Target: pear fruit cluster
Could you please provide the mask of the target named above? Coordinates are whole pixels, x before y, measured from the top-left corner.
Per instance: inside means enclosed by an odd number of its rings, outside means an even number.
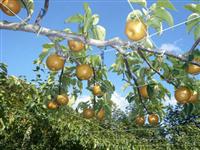
[[[199,95],[196,91],[194,92],[193,92],[188,88],[184,86],[180,86],[180,87],[176,89],[175,94],[175,98],[177,101],[178,102],[181,104],[192,103],[196,103],[198,101]]]
[[[58,55],[59,54],[52,54],[48,56],[46,60],[46,66],[47,66],[49,70],[54,71],[58,71],[64,68],[65,61],[63,57]],[[93,75],[93,69],[87,64],[81,64],[76,67],[76,75],[78,79],[83,80],[87,80],[91,79],[91,78]]]
[[[83,117],[87,119],[91,119],[92,118],[95,116],[95,111],[93,109],[89,108],[85,108],[82,113]],[[96,117],[99,121],[100,121],[104,120],[105,116],[105,110],[102,108],[97,112]]]
[[[63,106],[68,104],[69,100],[68,96],[64,94],[60,94],[62,95],[57,95],[56,100],[48,102],[47,107],[47,108],[51,110],[55,110],[56,109],[60,107],[58,106]]]
[[[150,125],[154,126],[158,125],[159,121],[159,116],[157,114],[153,113],[154,114],[149,114],[148,117],[148,121]],[[139,126],[143,126],[145,122],[145,117],[143,116],[137,116],[135,120],[136,125]]]

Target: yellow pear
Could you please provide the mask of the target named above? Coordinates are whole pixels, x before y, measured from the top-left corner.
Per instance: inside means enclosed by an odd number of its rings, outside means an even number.
[[[134,19],[136,20],[128,20],[126,24],[125,31],[125,33],[129,39],[134,41],[138,41],[142,39],[147,36],[147,27],[143,22],[143,21],[139,19]]]

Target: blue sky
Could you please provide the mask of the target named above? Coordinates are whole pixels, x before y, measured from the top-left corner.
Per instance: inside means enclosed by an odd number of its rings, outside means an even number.
[[[106,39],[112,38],[117,36],[123,39],[128,39],[124,34],[124,30],[126,18],[131,9],[128,4],[126,0],[90,0],[86,1],[76,0],[52,0],[50,4],[49,10],[42,22],[42,26],[54,29],[72,28],[73,31],[76,31],[75,25],[65,24],[64,20],[70,16],[75,14],[79,12],[83,12],[83,3],[88,1],[93,12],[100,15],[100,24],[106,28],[107,32]],[[33,79],[35,76],[33,71],[34,65],[32,64],[33,60],[37,58],[40,53],[42,49],[42,45],[49,42],[48,38],[41,36],[37,36],[36,34],[20,32],[1,30],[1,59],[4,63],[8,64],[9,74],[15,75],[17,76],[21,75],[25,75],[29,79]],[[156,44],[160,47],[163,46],[167,47],[171,46],[177,53],[181,53],[189,49],[194,42],[193,35],[187,35],[185,24],[174,29],[167,31],[161,36],[154,36],[153,39]],[[176,0],[171,0],[177,9],[178,10],[171,12],[174,17],[175,24],[185,21],[190,12],[184,9],[183,6],[191,2],[192,1]],[[119,82],[115,82],[116,87],[119,87],[116,89],[119,94],[125,97],[125,93],[120,92],[122,83],[118,76],[112,73],[109,73],[109,78]],[[110,66],[113,62],[115,58],[115,51],[110,51],[112,52],[105,53],[105,61],[106,65]],[[34,21],[41,7],[43,7],[43,0],[35,0],[35,12],[31,21],[32,22]],[[20,21],[15,17],[8,17],[1,12],[0,11],[1,20],[16,21]],[[19,15],[22,19],[26,15],[26,11],[22,10]],[[148,0],[148,6],[155,2],[154,0]],[[137,4],[132,6],[135,8],[138,8]],[[94,53],[98,52],[98,49],[94,49]],[[151,32],[152,33],[156,32],[153,29]],[[165,24],[164,28],[168,27]]]

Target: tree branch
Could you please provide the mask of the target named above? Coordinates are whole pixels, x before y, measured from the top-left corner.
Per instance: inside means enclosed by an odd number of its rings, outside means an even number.
[[[183,56],[179,56],[172,54],[168,52],[164,52],[164,53],[161,51],[148,49],[144,47],[140,46],[132,46],[131,44],[131,49],[135,49],[136,48],[140,50],[141,51],[142,51],[158,55],[165,55],[179,60],[184,62],[188,63],[188,58]],[[200,66],[200,63],[195,61],[191,61],[190,63],[195,65]]]
[[[143,108],[145,109],[148,114],[150,113],[147,108],[143,101],[142,97],[140,92],[139,85],[135,76],[131,73],[129,64],[127,59],[126,56],[124,56],[124,60],[127,72],[130,78],[133,79],[134,82],[136,86],[138,95],[139,95],[139,101],[140,99],[142,106],[143,104]]]
[[[104,47],[108,46],[112,47],[116,46],[123,47],[127,47],[133,49],[135,49],[136,48],[146,52],[155,54],[160,55],[164,55],[175,58],[184,62],[188,62],[188,58],[187,58],[183,56],[178,56],[167,52],[163,53],[164,52],[148,49],[134,42],[124,41],[118,38],[114,38],[109,40],[102,41],[94,39],[87,39],[83,36],[75,34],[69,33],[67,33],[63,31],[55,30],[43,27],[40,29],[40,26],[31,24],[26,24],[22,26],[21,27],[20,23],[13,23],[4,21],[0,21],[0,29],[3,29],[17,31],[22,31],[32,33],[36,33],[40,30],[40,34],[48,37],[50,36],[54,37],[61,38],[69,40],[75,40],[80,41],[86,44],[93,46],[100,47]],[[128,55],[127,54],[123,49],[118,49],[118,52],[124,55]],[[195,61],[191,61],[190,63],[195,65],[200,66],[200,63]]]
[[[45,0],[44,6],[45,7],[41,9],[39,13],[35,22],[35,25],[39,25],[41,21],[46,14],[48,10],[49,6],[49,0]]]
[[[175,84],[175,83],[168,79],[163,76],[159,71],[155,69],[152,65],[147,59],[144,55],[140,50],[137,50],[138,53],[141,57],[153,71],[159,75],[162,79],[176,87],[178,86]]]
[[[200,36],[195,42],[189,52],[190,55],[192,52],[193,52],[200,42]]]
[[[62,68],[59,78],[59,86],[58,93],[60,96],[61,92],[62,81],[63,71],[64,73],[64,68]]]
[[[96,71],[94,67],[92,67],[94,76],[93,75],[94,81],[94,86],[96,83]],[[96,105],[96,96],[94,94],[93,105],[93,109],[95,109]]]
[[[138,81],[137,83],[137,78],[135,76],[131,71],[130,68],[126,55],[123,55],[124,60],[127,72],[130,78],[133,79],[134,82],[136,86],[138,95],[139,95],[139,101],[140,99],[142,106],[143,104],[143,107],[148,114],[150,114],[150,113],[147,108],[143,101],[140,91]],[[113,46],[116,50],[121,51],[122,51],[122,48],[115,46]]]
[[[31,19],[32,15],[29,11],[29,10],[24,0],[21,0],[21,1],[25,8],[27,12],[27,17],[20,23],[22,24],[26,23]]]
[[[126,82],[130,85],[134,87],[135,85],[126,79],[124,77],[122,80]]]

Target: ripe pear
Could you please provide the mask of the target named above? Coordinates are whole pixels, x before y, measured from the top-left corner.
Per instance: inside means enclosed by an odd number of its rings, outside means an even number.
[[[21,8],[20,4],[18,0],[3,0],[1,5],[0,6],[0,7],[5,14],[9,16],[14,16],[20,12]]]
[[[187,72],[193,75],[198,75],[200,72],[200,67],[196,65],[191,64],[190,63],[186,69]],[[194,59],[192,60],[200,63],[200,58],[196,58]]]
[[[190,98],[192,94],[190,89],[186,87],[183,86],[179,87],[177,90],[176,88],[175,94],[175,98],[179,103],[183,104],[187,103]]]
[[[128,20],[126,24],[125,31],[125,33],[129,39],[134,41],[138,41],[142,39],[147,36],[147,27],[143,22],[141,19],[136,19],[134,20]]]

